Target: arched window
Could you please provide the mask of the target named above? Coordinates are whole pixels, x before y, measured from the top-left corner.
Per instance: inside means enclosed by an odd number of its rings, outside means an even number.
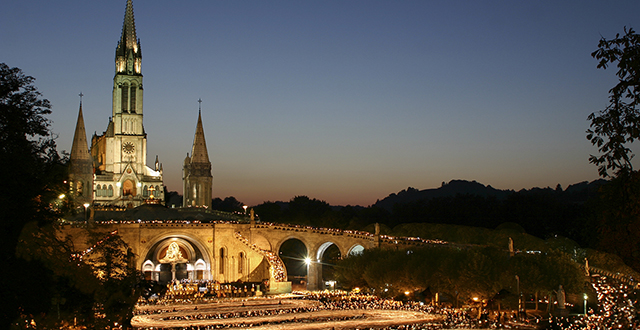
[[[133,113],[137,112],[136,111],[136,86],[134,85],[133,84],[130,88],[130,111]]]
[[[239,254],[238,261],[238,273],[243,275],[244,271],[245,256],[244,252],[240,252]]]
[[[146,184],[143,188],[143,197],[148,197],[149,194],[148,187]]]
[[[220,252],[219,272],[220,274],[224,274],[225,268],[225,257],[226,257],[224,248],[220,248],[219,252]]]
[[[113,197],[113,186],[111,185],[109,185],[108,190],[108,195],[109,197]]]
[[[121,89],[121,108],[122,112],[127,112],[128,110],[129,97],[128,92],[129,92],[129,88],[128,84],[124,84],[120,87]]]
[[[97,197],[101,197],[102,195],[101,185],[97,184],[99,185],[96,185],[95,192],[95,196]]]

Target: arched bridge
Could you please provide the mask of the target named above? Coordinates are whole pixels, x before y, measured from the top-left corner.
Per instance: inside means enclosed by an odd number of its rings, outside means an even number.
[[[281,283],[288,283],[287,270],[280,256],[281,249],[286,242],[293,241],[301,243],[307,251],[302,251],[308,258],[306,277],[307,289],[312,290],[324,288],[321,259],[328,248],[338,249],[340,257],[378,246],[382,243],[394,243],[389,240],[370,233],[324,228],[315,228],[302,226],[266,223],[236,223],[230,222],[208,223],[191,223],[187,221],[174,221],[172,222],[115,222],[98,224],[94,230],[104,231],[105,235],[116,231],[130,247],[136,256],[136,267],[145,274],[146,278],[166,283],[174,279],[213,280],[225,283],[238,281],[251,282],[259,282],[268,279],[274,291]],[[63,229],[63,235],[71,234],[78,249],[87,249],[87,230],[66,225]]]

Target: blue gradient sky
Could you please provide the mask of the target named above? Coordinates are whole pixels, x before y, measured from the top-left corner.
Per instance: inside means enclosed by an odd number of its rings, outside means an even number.
[[[208,1],[134,0],[136,26],[143,53],[145,129],[148,135],[148,163],[160,156],[168,189],[182,192],[181,165],[192,144],[198,112],[198,98],[202,98],[202,116],[214,178],[214,197],[233,196],[250,205],[304,195],[338,205],[355,204],[366,205],[409,186],[424,190],[454,179],[474,180],[503,190],[571,184],[597,178],[597,168],[587,162],[589,154],[597,152],[586,139],[587,115],[606,106],[608,89],[615,83],[614,69],[598,70],[591,55],[601,37],[613,38],[625,25],[640,29],[640,1],[620,1]],[[36,78],[36,87],[53,103],[53,131],[58,134],[59,150],[70,150],[81,90],[84,94],[83,107],[87,134],[105,131],[110,114],[115,51],[124,18],[125,0],[113,1],[7,1],[0,12],[0,60]]]

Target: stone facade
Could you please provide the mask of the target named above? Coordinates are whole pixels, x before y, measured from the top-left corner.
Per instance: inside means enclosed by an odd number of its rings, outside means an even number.
[[[143,124],[143,77],[141,71],[141,47],[136,35],[132,1],[127,0],[124,22],[121,37],[116,49],[115,68],[115,76],[113,80],[112,103],[112,113],[105,131],[101,135],[95,134],[91,140],[91,149],[92,167],[85,166],[80,174],[73,172],[69,179],[77,186],[79,177],[92,176],[92,184],[86,187],[83,201],[98,206],[107,206],[134,207],[149,203],[154,204],[164,204],[163,170],[156,157],[155,169],[147,166],[147,137]],[[81,111],[77,122],[84,134],[84,124],[81,120]],[[83,138],[86,144],[86,134]]]
[[[322,277],[322,266],[319,262],[328,247],[335,244],[343,257],[354,252],[379,246],[380,242],[378,236],[361,233],[353,233],[337,230],[308,228],[283,225],[246,223],[189,224],[185,223],[119,223],[99,226],[95,229],[107,235],[115,230],[130,247],[135,255],[135,266],[149,279],[166,283],[172,279],[213,280],[224,283],[240,281],[247,282],[260,282],[266,280],[273,282],[287,282],[286,278],[276,278],[273,268],[279,266],[269,260],[268,254],[276,257],[283,243],[291,239],[300,240],[305,246],[312,263],[308,267],[308,289],[316,289],[323,288]],[[88,230],[66,226],[62,228],[61,236],[71,235],[78,249],[86,249]],[[172,265],[171,256],[167,257],[167,253],[170,249],[179,253],[171,252],[176,262]]]
[[[199,111],[198,118],[191,155],[188,154],[184,161],[183,170],[183,207],[196,207],[211,208],[212,200],[212,188],[213,178],[211,172],[211,163],[209,159],[201,116],[201,111]]]

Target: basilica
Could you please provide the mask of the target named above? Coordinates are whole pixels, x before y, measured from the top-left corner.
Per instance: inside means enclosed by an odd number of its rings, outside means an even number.
[[[144,110],[143,103],[143,82],[141,45],[136,33],[132,0],[127,0],[122,33],[115,52],[115,75],[113,79],[112,110],[106,129],[102,134],[93,134],[89,148],[84,124],[82,102],[81,98],[76,127],[71,150],[68,181],[69,187],[69,194],[76,206],[131,208],[147,204],[165,204],[165,188],[163,184],[163,168],[156,155],[153,167],[147,166],[147,136],[143,123]],[[191,155],[185,158],[183,170],[183,206],[211,208],[212,185],[211,162],[209,160],[201,117],[199,112]]]

